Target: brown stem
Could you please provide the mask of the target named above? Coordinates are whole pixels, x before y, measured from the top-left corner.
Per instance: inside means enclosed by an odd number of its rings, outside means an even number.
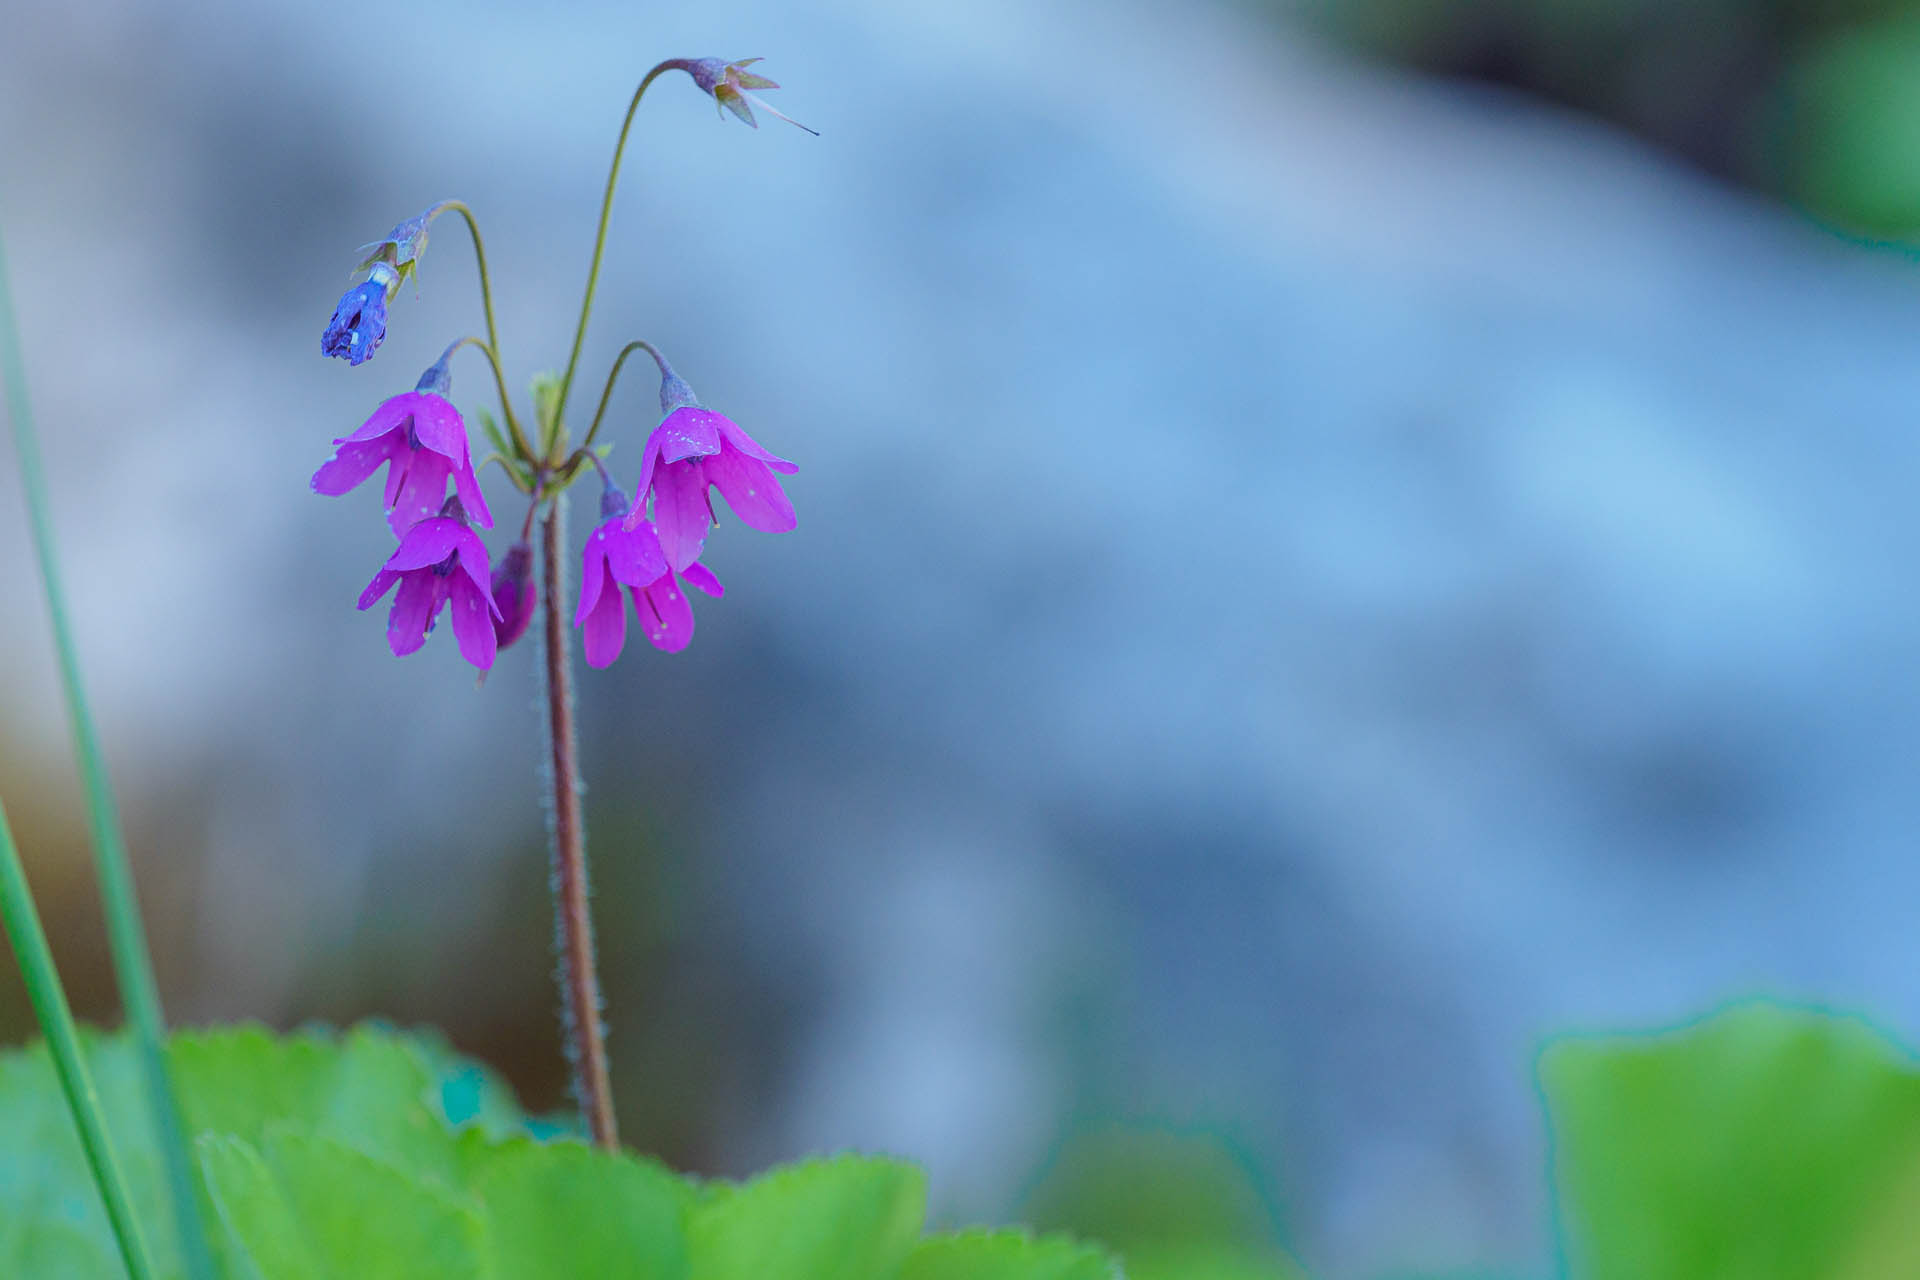
[[[561,498],[554,499],[542,522],[542,574],[545,594],[544,641],[546,713],[552,748],[549,769],[552,868],[560,981],[564,1006],[567,1050],[574,1074],[574,1090],[596,1145],[610,1151],[619,1149],[600,1011],[601,1004],[595,964],[570,667],[570,649],[564,624]]]

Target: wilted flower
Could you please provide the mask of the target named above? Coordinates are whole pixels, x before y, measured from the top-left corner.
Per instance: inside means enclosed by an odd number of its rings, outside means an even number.
[[[647,515],[648,496],[652,498],[651,517],[670,565],[683,571],[698,558],[714,518],[707,489],[715,485],[737,516],[749,526],[765,532],[788,532],[797,526],[796,514],[773,472],[797,473],[797,466],[766,451],[730,419],[699,404],[688,385],[656,354],[662,373],[661,401],[665,417],[646,443],[634,506],[625,523],[631,528]]]
[[[495,621],[501,615],[490,593],[488,556],[482,541],[467,525],[458,498],[449,500],[446,514],[416,523],[360,596],[357,608],[367,610],[398,583],[399,589],[389,612],[388,641],[396,657],[421,649],[442,608],[450,605],[455,634],[462,656],[483,672],[492,666],[497,648]]]
[[[756,105],[777,117],[818,136],[817,132],[787,116],[762,100],[744,91],[779,88],[778,83],[744,68],[763,59],[756,57],[730,61],[717,58],[677,59],[668,64],[687,71],[698,87],[713,97],[719,107],[724,107],[749,126],[758,128],[749,103]]]
[[[324,356],[345,358],[354,367],[370,358],[385,338],[388,299],[399,278],[397,272],[386,262],[372,262],[369,277],[343,295],[323,334],[322,350]]]
[[[328,496],[342,495],[369,477],[383,463],[389,464],[384,494],[388,520],[396,536],[402,536],[417,522],[437,513],[442,505],[449,476],[453,478],[456,492],[475,522],[489,529],[493,524],[471,460],[465,423],[443,393],[450,388],[445,356],[423,374],[415,391],[387,399],[351,436],[335,439],[336,454],[311,477],[312,490]]]

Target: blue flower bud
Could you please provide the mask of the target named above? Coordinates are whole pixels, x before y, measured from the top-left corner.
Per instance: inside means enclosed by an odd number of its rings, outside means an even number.
[[[384,339],[387,315],[386,308],[390,285],[398,281],[393,269],[383,264],[377,264],[368,279],[347,292],[341,299],[323,335],[322,355],[347,359],[355,367],[371,357]]]

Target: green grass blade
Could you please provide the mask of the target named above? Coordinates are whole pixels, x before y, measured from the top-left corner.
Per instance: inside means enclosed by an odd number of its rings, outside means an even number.
[[[135,1280],[151,1280],[153,1271],[103,1119],[100,1103],[81,1052],[77,1031],[3,810],[0,805],[0,918],[14,950],[35,1015],[43,1032],[129,1275]]]
[[[164,1021],[128,857],[101,750],[85,695],[54,545],[47,490],[26,389],[24,365],[5,260],[4,241],[0,239],[0,369],[28,508],[39,569],[46,596],[86,799],[112,959],[123,1004],[138,1041],[188,1273],[197,1280],[215,1280],[214,1263],[198,1208],[198,1183],[175,1096],[168,1079],[163,1042]]]

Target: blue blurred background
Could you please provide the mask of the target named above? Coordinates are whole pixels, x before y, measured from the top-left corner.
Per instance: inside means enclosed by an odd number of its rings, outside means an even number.
[[[372,492],[322,501],[306,485],[331,445],[481,318],[465,231],[445,221],[373,364],[321,360],[318,336],[364,241],[450,195],[480,214],[513,386],[564,363],[614,132],[635,80],[660,57],[765,55],[774,103],[823,133],[740,128],[676,76],[641,108],[581,378],[589,397],[626,338],[658,341],[706,400],[799,464],[797,533],[768,539],[725,519],[706,559],[728,585],[679,657],[641,647],[580,682],[600,934],[625,1136],[683,1168],[733,1175],[819,1148],[887,1149],[930,1166],[936,1217],[1216,1235],[1240,1258],[1293,1254],[1321,1276],[1542,1273],[1552,1252],[1533,1052],[1552,1031],[1669,1022],[1756,989],[1865,1008],[1909,1036],[1920,1030],[1917,514],[1920,272],[1895,242],[1920,221],[1920,5],[1896,0],[1300,0],[1284,3],[570,5],[424,3],[371,20],[333,7],[119,0],[71,7],[13,2],[0,35],[0,203],[82,642],[174,1018],[428,1022],[507,1072],[531,1106],[562,1105],[529,643],[509,651],[480,691],[445,634],[402,662],[353,599],[391,545]],[[43,610],[11,465],[0,488],[0,784],[83,1011],[116,1017]],[[615,395],[612,468],[631,485],[655,397],[643,375]],[[0,1030],[18,1040],[30,1023],[11,972],[0,978]],[[471,411],[492,387],[468,352],[453,393]],[[519,512],[496,471],[486,481],[503,529]]]

